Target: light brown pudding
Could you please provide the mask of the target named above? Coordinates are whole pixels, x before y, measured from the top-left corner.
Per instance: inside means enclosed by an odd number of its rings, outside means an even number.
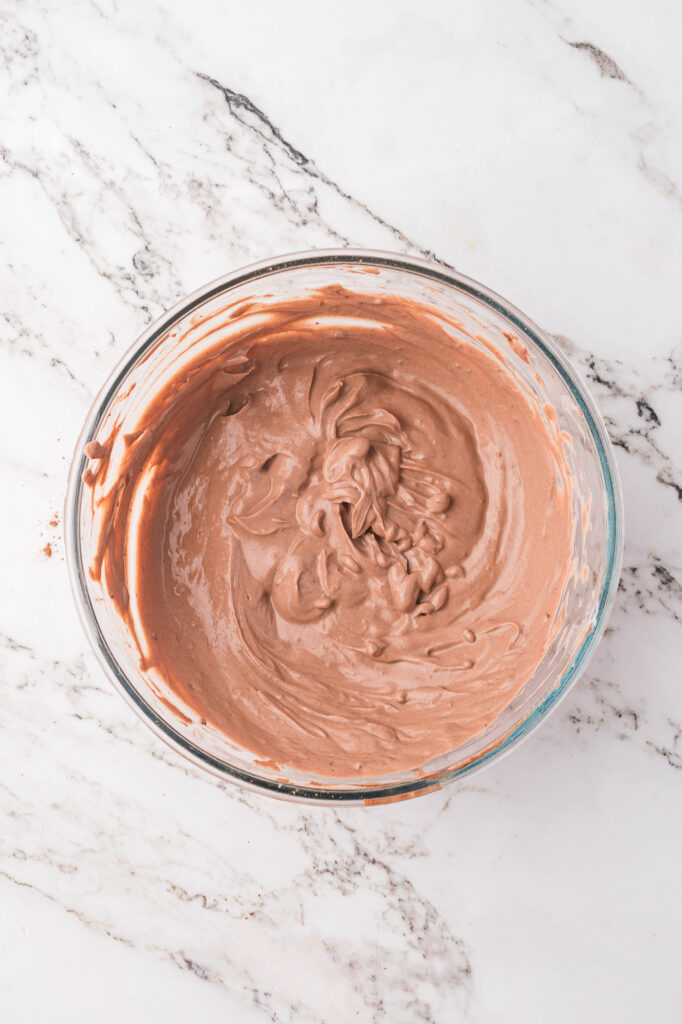
[[[240,745],[281,766],[331,777],[375,776],[418,767],[485,729],[530,678],[560,625],[560,599],[571,569],[573,527],[569,473],[552,409],[542,409],[499,357],[477,340],[447,329],[424,305],[399,297],[359,294],[335,286],[259,310],[244,303],[223,309],[216,345],[168,376],[131,436],[117,429],[86,449],[91,460],[86,476],[99,517],[99,545],[91,573],[103,582],[136,640],[143,665],[173,695]]]

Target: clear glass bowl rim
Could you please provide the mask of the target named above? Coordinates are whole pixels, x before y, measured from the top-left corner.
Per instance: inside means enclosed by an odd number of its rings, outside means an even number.
[[[308,803],[380,803],[395,801],[443,787],[494,763],[517,747],[558,705],[586,667],[604,631],[620,576],[623,542],[623,501],[616,461],[604,422],[579,375],[551,338],[517,308],[489,288],[447,266],[416,257],[372,249],[348,248],[296,252],[253,263],[220,277],[179,301],[146,329],[117,364],[93,402],[77,442],[69,473],[64,519],[67,562],[71,584],[81,622],[98,659],[109,679],[155,734],[196,765],[247,788],[290,800]],[[212,756],[175,730],[149,706],[118,665],[99,626],[86,584],[79,529],[79,509],[83,491],[84,445],[94,439],[112,398],[135,363],[177,322],[206,302],[241,284],[259,280],[286,270],[336,264],[371,266],[406,271],[449,285],[480,301],[514,325],[521,335],[543,354],[557,372],[583,414],[600,461],[607,512],[606,535],[606,561],[594,623],[557,685],[514,730],[465,765],[394,785],[343,789],[308,788],[264,779]]]

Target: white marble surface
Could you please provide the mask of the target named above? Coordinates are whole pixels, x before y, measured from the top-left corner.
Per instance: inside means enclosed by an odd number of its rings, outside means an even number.
[[[1,0],[0,7],[0,277],[2,324],[0,331],[0,1018],[5,1022],[237,1022],[243,1024],[625,1022],[679,1019],[682,1011],[680,850],[682,845],[682,453],[682,127],[679,5],[554,0],[284,3]],[[66,577],[59,517],[72,446],[93,395],[114,362],[147,323],[182,295],[232,267],[276,253],[345,242],[430,254],[497,288],[558,338],[588,379],[616,444],[626,500],[627,540],[623,581],[609,629],[590,668],[555,715],[513,756],[447,793],[381,809],[305,809],[238,792],[189,767],[150,734],[104,680],[77,622]]]

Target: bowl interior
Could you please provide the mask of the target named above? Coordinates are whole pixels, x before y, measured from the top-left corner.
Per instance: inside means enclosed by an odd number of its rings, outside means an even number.
[[[79,441],[72,469],[67,514],[69,564],[81,615],[94,646],[109,676],[154,729],[189,758],[223,776],[278,794],[306,799],[379,801],[413,795],[465,775],[504,753],[530,731],[560,699],[585,664],[603,627],[618,576],[621,540],[620,499],[611,449],[603,425],[584,387],[553,343],[519,312],[481,286],[433,264],[381,254],[345,251],[286,258],[249,268],[207,287],[171,311],[143,335],[112,375],[94,405]],[[496,350],[532,398],[552,416],[565,438],[565,454],[573,477],[574,567],[561,601],[562,625],[533,676],[487,730],[449,753],[436,758],[417,771],[372,778],[326,779],[263,763],[200,720],[190,707],[172,711],[160,687],[140,669],[137,651],[104,589],[88,572],[95,550],[98,522],[88,489],[82,482],[85,443],[106,437],[115,423],[124,423],[124,433],[131,433],[163,376],[176,371],[186,357],[196,358],[201,345],[212,345],[229,331],[220,317],[225,304],[241,300],[266,306],[332,284],[371,294],[398,294],[430,305],[434,317],[455,317],[470,342]],[[206,324],[217,329],[210,335]]]

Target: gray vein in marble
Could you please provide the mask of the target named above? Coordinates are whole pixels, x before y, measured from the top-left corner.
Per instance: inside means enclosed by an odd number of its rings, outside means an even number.
[[[663,744],[648,739],[647,746],[664,759],[669,766],[678,771],[682,771],[682,743],[680,743],[682,736],[682,725],[675,721],[669,718],[667,722],[669,737]]]
[[[53,355],[42,333],[30,330],[16,315],[10,312],[2,311],[0,316],[9,329],[9,333],[3,335],[0,339],[0,345],[8,345],[15,353],[40,360],[48,367],[56,370],[66,377],[81,390],[88,399],[91,397],[91,390],[87,385],[73,370],[62,356]]]
[[[277,148],[294,164],[298,166],[303,174],[332,189],[337,195],[368,216],[377,224],[389,230],[401,246],[424,257],[448,266],[450,266],[432,251],[424,248],[405,235],[402,231],[372,211],[363,203],[352,196],[323,172],[306,156],[284,137],[279,129],[262,110],[246,96],[231,89],[207,74],[195,72],[199,79],[206,82],[222,94],[233,118],[244,128],[260,137],[268,154],[273,146]],[[350,240],[346,238],[341,238],[347,245]]]
[[[584,736],[611,736],[618,741],[633,742],[644,753],[654,754],[661,759],[666,766],[678,770],[682,770],[682,726],[669,717],[656,716],[649,707],[646,693],[626,695],[619,683],[591,673],[580,684],[569,699],[560,716],[578,734]]]
[[[636,156],[635,165],[638,171],[653,189],[666,199],[671,199],[682,208],[682,190],[670,174],[655,165],[650,157],[645,156],[644,147],[655,139],[661,130],[654,125],[655,108],[641,87],[628,76],[614,58],[594,43],[583,39],[573,40],[558,32],[558,38],[568,46],[584,54],[597,68],[601,77],[626,84],[638,98],[648,112],[648,118],[630,133],[631,140],[636,148]],[[574,20],[563,11],[563,27],[572,26]],[[544,1],[547,7],[553,7],[558,12],[559,8]],[[580,113],[584,115],[585,111],[577,107]]]
[[[640,565],[624,564],[619,585],[619,592],[645,614],[655,614],[662,611],[679,623],[682,623],[682,585],[666,566],[662,565],[656,553],[649,553],[649,562]]]
[[[648,182],[652,185],[654,189],[666,199],[671,199],[678,205],[682,207],[682,193],[678,185],[664,172],[659,169],[652,166],[645,158],[643,153],[640,153],[637,166],[640,171]]]
[[[84,926],[101,932],[113,940],[129,947],[135,946],[129,939],[114,932],[78,909],[66,905],[55,897],[38,886],[20,879],[0,869],[0,878],[4,878],[8,882],[18,887],[26,889],[38,896],[57,906],[68,914],[73,916]]]
[[[630,85],[633,84],[618,65],[614,59],[593,43],[586,41],[572,41],[565,39],[563,41],[576,50],[583,51],[593,62],[597,67],[601,76],[603,77],[622,81]]]
[[[655,407],[655,393],[674,395],[676,401],[682,392],[682,357],[677,347],[662,357],[651,357],[648,366],[644,361],[638,366],[624,364],[619,360],[604,360],[586,351],[564,336],[554,335],[555,340],[579,366],[595,392],[613,444],[654,469],[656,482],[673,489],[682,502],[682,463],[679,450],[666,452],[657,441],[656,432],[661,426],[661,419]]]
[[[564,44],[581,53],[596,67],[601,77],[605,79],[623,83],[630,87],[631,95],[640,101],[640,114],[645,110],[647,114],[645,121],[639,123],[629,134],[635,149],[635,165],[639,173],[658,194],[682,207],[682,190],[670,174],[656,165],[653,158],[644,154],[645,147],[660,136],[661,128],[655,122],[657,110],[655,106],[642,88],[628,76],[618,62],[606,51],[587,39],[568,39],[564,32],[573,30],[574,19],[568,14],[567,8],[542,0],[543,7],[554,12],[556,21],[556,15],[560,15],[560,21],[555,26],[558,37]],[[576,105],[579,113],[584,116],[587,112]]]
[[[0,158],[10,169],[26,174],[36,182],[47,199],[53,206],[66,232],[74,243],[85,256],[96,274],[109,283],[123,303],[132,304],[142,312],[147,323],[152,319],[151,310],[137,288],[135,277],[123,266],[110,266],[98,249],[97,243],[79,217],[73,202],[66,189],[54,184],[59,180],[52,172],[48,173],[40,167],[40,156],[35,154],[36,166],[15,158],[5,147],[0,147]],[[127,225],[138,239],[144,250],[149,246],[137,214],[127,202],[119,186],[112,177],[104,177],[100,166],[90,158],[85,148],[77,140],[68,139],[74,154],[89,172],[94,174],[108,191],[109,197],[121,200]],[[163,302],[160,295],[158,301]]]
[[[587,729],[596,731],[602,729],[610,730],[619,740],[629,739],[640,730],[643,709],[633,707],[623,696],[621,689],[617,683],[594,676],[585,682],[571,704],[570,710],[567,714],[568,720],[579,733]]]

